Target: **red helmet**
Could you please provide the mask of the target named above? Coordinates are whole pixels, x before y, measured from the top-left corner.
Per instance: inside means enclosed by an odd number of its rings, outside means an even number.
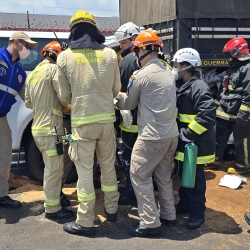
[[[223,51],[221,52],[226,53],[230,53],[231,57],[234,58],[238,58],[242,55],[248,52],[249,52],[248,45],[247,41],[245,39],[238,37],[237,37],[228,41],[224,47]]]
[[[46,45],[45,46],[41,51],[40,54],[42,56],[44,56],[44,52],[50,52],[56,56],[56,58],[59,54],[60,52],[61,54],[62,50],[61,46],[58,41],[53,41],[51,42]]]

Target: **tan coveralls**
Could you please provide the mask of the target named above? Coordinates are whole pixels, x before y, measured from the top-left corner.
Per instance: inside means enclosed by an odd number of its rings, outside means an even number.
[[[138,212],[141,220],[140,223],[143,227],[154,228],[161,225],[157,208],[154,197],[152,178],[153,173],[159,190],[160,217],[169,220],[176,220],[176,214],[172,186],[171,174],[172,170],[172,165],[178,141],[178,130],[176,122],[177,111],[176,106],[176,90],[174,77],[170,70],[156,59],[152,59],[142,68],[134,73],[129,84],[128,95],[127,99],[120,99],[116,105],[119,109],[131,110],[138,106],[137,123],[138,121],[138,138],[133,148],[131,162],[130,174],[132,183],[138,202]]]
[[[109,48],[105,48],[100,50],[94,50],[91,48],[83,49],[68,49],[64,51],[58,56],[57,63],[59,71],[60,94],[60,98],[64,106],[70,103],[72,104],[71,122],[72,126],[72,133],[74,141],[70,142],[69,154],[76,166],[78,174],[77,192],[78,196],[79,204],[77,215],[77,223],[85,227],[92,227],[94,220],[95,191],[93,184],[93,173],[94,155],[95,149],[101,170],[101,188],[104,193],[104,198],[105,208],[108,213],[113,214],[117,212],[118,208],[118,201],[117,180],[114,166],[116,145],[115,139],[114,128],[115,114],[114,110],[113,99],[118,93],[121,87],[117,58],[115,51]]]
[[[56,139],[55,126],[60,140],[62,140],[62,135],[64,134],[63,127],[62,107],[57,96],[59,91],[58,74],[56,64],[51,63],[47,60],[43,60],[30,74],[26,80],[25,99],[25,104],[27,108],[33,109],[33,116],[32,133],[36,144],[42,154],[45,165],[44,174],[44,183],[43,183],[45,198],[44,202],[45,212],[48,213],[53,213],[58,211],[61,209],[60,200],[60,195],[62,184],[62,180],[64,164],[64,155],[58,155],[55,144]]]

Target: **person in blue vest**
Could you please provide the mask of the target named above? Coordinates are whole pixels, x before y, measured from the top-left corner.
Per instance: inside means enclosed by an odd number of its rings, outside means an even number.
[[[3,207],[16,208],[21,206],[21,202],[11,199],[8,195],[8,181],[12,157],[12,137],[10,128],[7,119],[7,115],[10,110],[12,105],[16,103],[16,96],[18,93],[22,100],[24,100],[26,74],[24,70],[19,63],[19,59],[24,59],[28,57],[30,53],[30,50],[37,47],[38,43],[31,40],[29,36],[25,32],[19,31],[15,31],[9,38],[8,46],[0,49],[0,135],[1,139],[0,144],[0,150],[1,154],[0,159],[0,206]]]

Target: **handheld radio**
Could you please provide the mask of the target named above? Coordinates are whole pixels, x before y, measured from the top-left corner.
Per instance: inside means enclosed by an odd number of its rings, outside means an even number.
[[[56,126],[53,128],[55,128],[56,136],[55,147],[56,145],[57,154],[60,155],[64,154],[63,148],[63,144],[62,141],[60,141],[57,133]]]

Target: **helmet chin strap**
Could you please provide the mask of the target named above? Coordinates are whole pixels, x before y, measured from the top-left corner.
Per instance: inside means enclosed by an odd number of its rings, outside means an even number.
[[[191,65],[187,66],[188,67],[180,68],[180,65],[178,63],[178,70],[181,72],[190,68],[194,66]]]
[[[149,51],[140,57],[139,56],[139,52],[136,54],[138,58],[139,63],[140,62],[147,56],[153,52],[153,50],[151,50]]]

